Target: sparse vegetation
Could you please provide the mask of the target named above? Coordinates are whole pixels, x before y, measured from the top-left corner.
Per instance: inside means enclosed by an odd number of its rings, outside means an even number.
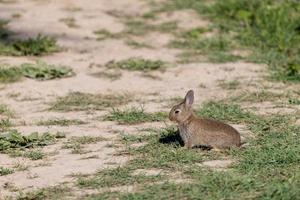
[[[95,110],[101,110],[108,107],[113,107],[126,104],[132,100],[131,96],[125,95],[110,95],[94,94],[77,92],[73,92],[68,94],[68,95],[63,97],[59,97],[56,101],[51,104],[50,110],[63,111],[74,111]]]
[[[51,119],[44,121],[40,121],[36,124],[42,126],[62,126],[79,125],[85,124],[87,123],[81,120],[75,119],[69,120],[71,119],[66,119],[62,118],[62,119],[57,118],[55,119]]]
[[[159,112],[157,113],[146,113],[143,108],[139,108],[133,107],[132,108],[123,110],[115,109],[112,110],[109,114],[104,117],[105,120],[116,121],[120,124],[136,124],[140,123],[149,122],[161,121],[165,119],[166,117],[166,113]]]
[[[6,168],[0,166],[0,176],[2,176],[14,173],[14,170]]]
[[[107,63],[104,65],[108,68],[114,68],[132,71],[141,71],[145,72],[155,70],[164,70],[166,66],[166,63],[162,61],[158,60],[151,60],[140,58],[129,58],[129,59],[118,61],[114,61],[114,60]]]
[[[22,71],[17,67],[13,67],[6,65],[2,66],[0,66],[0,83],[9,83],[19,81],[23,76]]]
[[[59,20],[64,23],[70,28],[78,28],[79,27],[76,23],[76,22],[75,18],[63,18]]]
[[[64,144],[63,148],[65,149],[69,149],[73,150],[71,152],[75,154],[82,154],[87,153],[84,149],[84,145],[89,144],[93,144],[98,142],[105,141],[106,139],[102,137],[96,137],[86,136],[82,136],[80,137],[72,137]]]

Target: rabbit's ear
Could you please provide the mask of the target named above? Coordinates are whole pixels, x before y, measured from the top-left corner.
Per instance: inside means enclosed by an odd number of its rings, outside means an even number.
[[[184,103],[185,101],[185,105],[190,107],[190,105],[191,107],[194,101],[194,91],[193,90],[189,90],[186,95],[185,98]]]

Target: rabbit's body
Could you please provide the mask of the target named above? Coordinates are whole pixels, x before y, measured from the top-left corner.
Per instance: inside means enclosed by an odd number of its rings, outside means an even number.
[[[237,147],[241,146],[241,141],[239,132],[229,125],[215,120],[209,119],[198,118],[193,114],[191,106],[193,102],[193,91],[189,91],[186,96],[184,102],[177,105],[172,108],[169,115],[170,120],[178,122],[179,133],[184,143],[186,148],[191,148],[194,146],[206,146],[218,149],[224,149],[236,146]]]

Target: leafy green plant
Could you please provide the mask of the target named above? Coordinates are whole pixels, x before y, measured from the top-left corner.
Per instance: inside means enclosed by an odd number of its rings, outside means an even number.
[[[57,140],[55,139],[60,137],[49,133],[38,134],[40,133],[34,132],[27,136],[23,135],[16,130],[10,130],[6,133],[1,133],[0,136],[0,152],[3,153],[9,153],[10,151],[23,149],[25,148],[29,148],[40,147],[52,144]]]
[[[23,64],[21,66],[22,74],[26,77],[39,80],[49,80],[58,78],[69,77],[74,75],[74,73],[72,69],[68,67],[62,66],[60,66],[50,65],[40,61],[34,64],[29,63]]]

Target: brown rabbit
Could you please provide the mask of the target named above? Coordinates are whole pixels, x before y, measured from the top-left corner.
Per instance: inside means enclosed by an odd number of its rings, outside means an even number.
[[[215,120],[209,119],[197,118],[193,113],[192,106],[194,99],[194,94],[193,90],[189,90],[186,95],[184,101],[179,104],[174,106],[171,110],[169,114],[169,119],[178,123],[179,132],[182,139],[184,143],[185,148],[191,149],[194,146],[207,146],[216,149],[224,149],[232,147],[237,147],[241,146],[241,140],[239,132],[229,125]]]

